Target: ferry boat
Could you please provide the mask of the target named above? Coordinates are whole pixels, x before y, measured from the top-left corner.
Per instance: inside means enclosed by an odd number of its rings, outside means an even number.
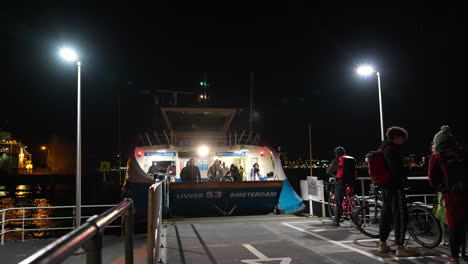
[[[147,211],[147,190],[155,181],[167,179],[168,185],[164,194],[164,212],[168,215],[186,216],[191,215],[232,215],[275,212],[280,213],[293,213],[301,211],[304,207],[301,199],[294,191],[288,182],[278,154],[274,148],[263,143],[260,133],[247,130],[231,130],[231,125],[242,109],[215,107],[207,105],[198,105],[186,107],[172,105],[159,107],[162,130],[142,133],[128,160],[124,191],[125,196],[133,199],[136,207],[136,215],[144,217]],[[228,169],[232,164],[239,168],[243,181],[209,181],[207,173],[210,167],[217,160]],[[180,173],[190,159],[194,159],[200,171],[201,182],[185,182],[181,180]],[[254,164],[259,164],[259,173],[255,179],[250,179],[250,172]]]

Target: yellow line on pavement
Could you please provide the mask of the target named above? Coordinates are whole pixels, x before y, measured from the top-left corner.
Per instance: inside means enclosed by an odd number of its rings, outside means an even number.
[[[216,222],[225,222],[244,221],[251,221],[270,220],[293,219],[313,218],[316,218],[316,216],[306,216],[298,217],[300,216],[295,216],[293,217],[280,217],[260,218],[249,218],[233,219],[213,220],[193,220],[173,221],[166,221],[162,223],[165,224],[185,223],[197,223]]]

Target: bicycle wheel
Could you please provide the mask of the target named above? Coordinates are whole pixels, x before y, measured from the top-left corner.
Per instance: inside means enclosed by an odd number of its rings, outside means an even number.
[[[410,236],[419,244],[424,247],[428,248],[432,248],[436,247],[440,244],[442,237],[442,232],[440,224],[435,218],[432,213],[432,210],[424,206],[416,204],[414,204],[409,207],[408,212],[409,216],[408,223],[408,231]]]
[[[382,210],[382,206],[378,203],[369,203],[360,207],[353,215],[352,219],[357,229],[362,233],[367,236],[371,238],[379,238],[379,228],[380,218]]]
[[[350,196],[350,200],[347,204],[348,215],[352,225],[356,226],[355,219],[354,220],[355,213],[361,206],[361,202],[357,196],[353,194],[353,195]]]

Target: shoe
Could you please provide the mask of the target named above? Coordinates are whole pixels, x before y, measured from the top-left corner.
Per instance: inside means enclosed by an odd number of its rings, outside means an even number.
[[[379,244],[378,248],[378,252],[381,253],[388,253],[392,250],[391,249],[387,244]]]
[[[411,257],[420,255],[416,252],[416,251],[405,248],[397,248],[396,251],[396,256],[399,257]]]
[[[448,260],[443,263],[446,264],[460,264],[459,260],[458,259],[450,258]]]

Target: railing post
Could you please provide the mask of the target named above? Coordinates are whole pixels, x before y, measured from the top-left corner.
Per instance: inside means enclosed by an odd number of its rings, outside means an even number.
[[[6,211],[3,211],[2,214],[2,230],[1,241],[1,245],[4,245],[5,228],[5,215]]]
[[[128,264],[133,264],[133,243],[134,237],[133,224],[133,210],[134,206],[132,201],[132,205],[130,209],[128,209],[124,216],[124,228],[125,238],[124,236],[125,244],[125,263]]]
[[[147,233],[147,262],[148,264],[152,264],[154,263],[155,255],[155,247],[154,218],[155,213],[154,198],[154,185],[149,188],[148,193],[148,212]]]
[[[161,242],[161,236],[162,216],[162,187],[159,183],[157,190],[157,195],[156,199],[157,203],[156,202],[157,208],[157,220],[158,218],[157,225],[157,257],[158,263],[163,263],[163,262],[160,255],[160,248],[163,248],[164,246]]]
[[[73,207],[72,210],[73,219],[77,218],[76,217],[76,207]],[[73,223],[72,224],[73,229],[75,229],[75,222],[76,221],[72,220]]]
[[[25,229],[24,231],[25,227],[25,209],[23,209],[22,220],[22,242],[24,242],[24,235]]]
[[[361,188],[362,198],[364,202],[365,193],[365,189],[364,180],[363,179],[359,180],[361,181]]]
[[[102,240],[103,234],[100,229],[98,231],[94,237],[87,242],[86,243],[84,247],[85,248],[87,264],[101,264],[102,262]]]

